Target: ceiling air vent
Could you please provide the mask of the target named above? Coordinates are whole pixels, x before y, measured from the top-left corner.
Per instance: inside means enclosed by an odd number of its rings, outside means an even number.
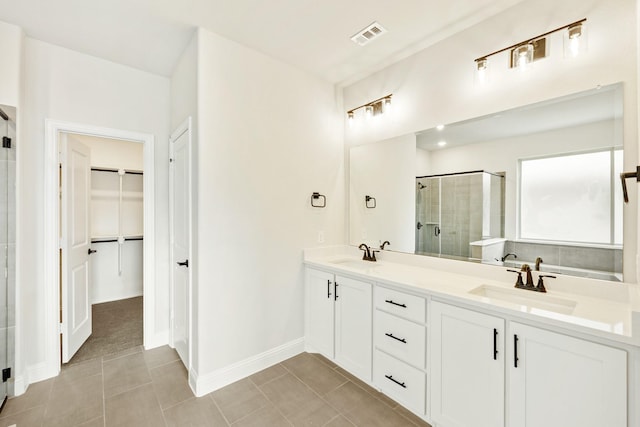
[[[363,46],[369,43],[388,31],[378,23],[375,22],[370,25],[351,37],[351,40],[360,45]]]

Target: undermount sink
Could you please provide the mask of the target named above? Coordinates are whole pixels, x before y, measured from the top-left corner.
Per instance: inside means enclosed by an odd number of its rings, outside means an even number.
[[[366,270],[378,266],[377,262],[367,261],[358,259],[348,258],[344,258],[346,259],[341,259],[330,261],[333,264],[355,269]]]
[[[576,302],[572,300],[551,296],[545,293],[534,292],[522,289],[510,288],[504,288],[496,286],[486,285],[482,285],[473,289],[468,293],[492,300],[497,300],[518,305],[521,307],[521,311],[534,312],[537,310],[541,310],[564,314],[571,314],[575,308]]]

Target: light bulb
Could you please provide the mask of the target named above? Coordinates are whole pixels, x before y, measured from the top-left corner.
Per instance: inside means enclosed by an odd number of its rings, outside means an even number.
[[[384,105],[383,110],[386,114],[386,112],[390,112],[392,109],[392,107],[391,96],[384,98]]]
[[[353,126],[354,120],[354,112],[352,111],[350,111],[346,114],[348,114],[348,120],[349,126]]]
[[[367,118],[371,118],[373,115],[373,106],[369,105],[368,104],[365,108],[365,113]]]
[[[521,70],[525,70],[529,64],[533,61],[533,43],[527,43],[518,47],[513,50],[512,59],[512,66],[517,68]]]
[[[568,27],[565,33],[564,42],[565,58],[573,58],[577,56],[584,51],[585,45],[585,28],[583,23],[578,23]]]

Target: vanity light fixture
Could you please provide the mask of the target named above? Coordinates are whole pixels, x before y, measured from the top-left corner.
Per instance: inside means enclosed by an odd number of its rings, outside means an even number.
[[[566,30],[565,37],[565,56],[575,56],[585,47],[584,38],[584,33],[586,18],[565,25],[531,38],[480,57],[474,60],[478,75],[484,76],[488,67],[488,58],[492,56],[506,51],[510,51],[510,68],[516,68],[523,69],[534,60],[546,57],[547,53],[547,49],[546,36],[562,30]]]
[[[383,97],[362,105],[347,111],[347,115],[350,123],[354,122],[356,110],[364,109],[366,117],[369,118],[387,112],[391,111],[392,93]]]

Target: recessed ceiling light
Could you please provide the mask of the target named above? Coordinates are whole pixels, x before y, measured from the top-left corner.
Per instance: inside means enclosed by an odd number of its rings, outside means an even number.
[[[436,129],[439,131],[443,130],[445,126],[446,125],[440,124],[436,126]]]
[[[363,46],[369,43],[380,36],[388,31],[377,22],[374,22],[351,37],[351,40],[360,45]]]
[[[443,140],[444,141],[439,141],[437,145],[440,147],[443,147],[447,145],[447,142]]]

